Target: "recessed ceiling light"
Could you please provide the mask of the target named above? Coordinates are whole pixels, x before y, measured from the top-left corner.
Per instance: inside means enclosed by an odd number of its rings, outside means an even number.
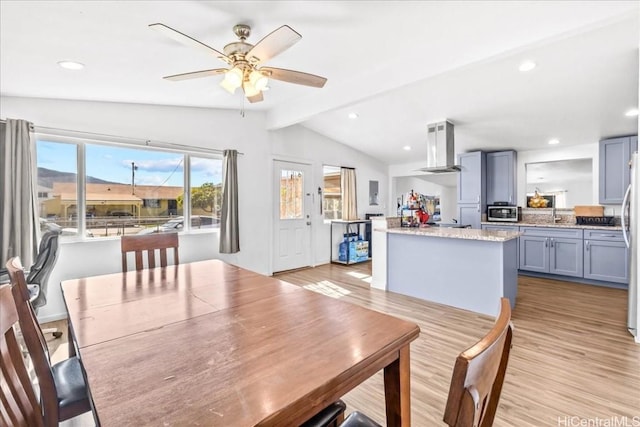
[[[635,108],[628,110],[625,114],[625,116],[631,117],[635,117],[639,115],[639,110]]]
[[[519,66],[519,70],[522,72],[525,72],[533,70],[536,66],[536,63],[532,61],[525,61]]]
[[[80,70],[84,68],[84,64],[78,62],[70,61],[61,61],[57,63],[60,67],[71,70]]]
[[[551,145],[556,145],[560,143],[561,142],[557,139],[552,139],[548,141],[548,144]]]
[[[360,116],[357,113],[353,112],[352,112],[348,114],[348,117],[351,119],[356,119]]]
[[[411,146],[406,145],[407,146],[405,146],[402,148],[406,151],[410,151],[411,150]]]

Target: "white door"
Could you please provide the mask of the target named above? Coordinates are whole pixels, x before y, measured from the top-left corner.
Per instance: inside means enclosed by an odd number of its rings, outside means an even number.
[[[311,215],[313,202],[312,187],[312,174],[311,165],[277,160],[274,163],[274,256],[273,271],[275,272],[311,266]]]

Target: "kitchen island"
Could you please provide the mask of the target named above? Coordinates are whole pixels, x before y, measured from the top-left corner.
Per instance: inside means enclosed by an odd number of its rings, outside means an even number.
[[[500,297],[508,297],[513,308],[516,302],[518,265],[517,254],[517,239],[519,232],[448,228],[437,228],[390,228],[377,231],[386,233],[386,259],[376,259],[375,253],[373,263],[386,262],[386,290],[493,316],[497,315]]]

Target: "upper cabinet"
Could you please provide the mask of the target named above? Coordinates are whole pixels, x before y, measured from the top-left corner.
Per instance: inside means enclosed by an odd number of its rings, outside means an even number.
[[[637,135],[624,137],[613,138],[600,141],[599,152],[599,204],[621,204],[630,181],[630,172],[629,163],[632,152],[637,151],[638,145]]]
[[[458,164],[461,170],[458,175],[458,204],[485,204],[485,198],[486,157],[485,152],[477,151],[473,152],[463,153],[458,155]]]
[[[482,216],[486,208],[486,153],[479,151],[459,154],[457,158],[461,170],[458,174],[458,219],[461,224],[470,225],[474,228],[480,228],[481,224]]]
[[[516,151],[510,151],[492,152],[486,154],[486,203],[491,206],[497,202],[506,202],[510,205],[514,205],[516,201]]]

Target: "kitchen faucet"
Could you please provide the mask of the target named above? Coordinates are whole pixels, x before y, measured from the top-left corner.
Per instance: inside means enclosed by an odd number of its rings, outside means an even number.
[[[553,207],[551,209],[551,214],[554,224],[562,219],[560,216],[556,216],[556,209],[557,208]]]

